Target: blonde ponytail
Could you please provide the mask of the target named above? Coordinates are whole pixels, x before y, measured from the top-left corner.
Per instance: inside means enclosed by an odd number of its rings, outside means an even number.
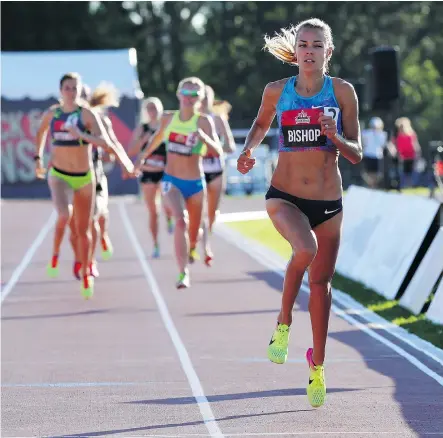
[[[100,83],[97,87],[93,92],[89,100],[90,108],[113,107],[119,107],[119,93],[117,89],[113,85],[109,83]]]
[[[281,33],[275,33],[274,37],[269,37],[265,34],[265,44],[264,49],[266,50],[278,59],[286,63],[293,65],[297,64],[295,57],[296,32],[294,32],[295,28],[292,27],[287,29],[283,28],[281,29]]]

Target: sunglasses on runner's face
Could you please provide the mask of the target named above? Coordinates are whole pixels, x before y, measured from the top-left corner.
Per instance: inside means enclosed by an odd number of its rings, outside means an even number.
[[[200,90],[193,90],[185,89],[181,89],[179,93],[180,94],[184,96],[195,97],[199,97],[200,95]]]

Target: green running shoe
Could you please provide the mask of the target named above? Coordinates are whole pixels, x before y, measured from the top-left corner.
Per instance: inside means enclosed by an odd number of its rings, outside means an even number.
[[[176,285],[177,289],[189,288],[190,286],[190,280],[189,273],[186,271],[179,274],[178,279]]]
[[[283,364],[286,362],[288,354],[288,346],[290,331],[290,327],[287,325],[278,323],[277,327],[274,332],[268,347],[268,358],[273,362],[277,364]]]
[[[315,365],[312,359],[313,349],[309,348],[306,353],[306,357],[309,367],[310,372],[309,381],[307,388],[307,395],[310,403],[312,407],[319,407],[323,405],[326,399],[326,385],[325,380],[324,365]]]
[[[58,255],[53,255],[50,263],[48,263],[46,270],[48,277],[52,278],[56,278],[57,277],[59,273],[58,260]]]
[[[193,263],[200,260],[200,255],[197,250],[196,248],[191,248],[189,254],[189,263]]]
[[[108,260],[112,257],[113,253],[113,247],[111,242],[108,237],[108,239],[101,238],[102,255],[102,259],[106,261],[107,260]]]
[[[91,276],[84,276],[81,286],[81,294],[86,300],[91,299],[94,293],[94,278]]]

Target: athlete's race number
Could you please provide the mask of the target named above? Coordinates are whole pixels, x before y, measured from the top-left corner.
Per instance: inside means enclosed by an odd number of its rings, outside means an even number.
[[[188,135],[186,141],[186,146],[188,146],[192,147],[196,146],[196,145],[198,141],[198,134],[195,132]]]
[[[324,109],[324,113],[326,116],[330,116],[335,120],[333,121],[338,122],[338,117],[340,109],[336,107],[325,107]]]

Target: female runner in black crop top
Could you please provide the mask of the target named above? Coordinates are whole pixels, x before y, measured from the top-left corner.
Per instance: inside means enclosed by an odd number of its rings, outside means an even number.
[[[149,213],[149,225],[154,245],[152,257],[157,259],[160,255],[158,233],[158,218],[160,213],[158,205],[158,197],[161,196],[160,186],[160,182],[163,176],[166,163],[166,147],[164,142],[144,163],[141,169],[142,173],[140,180],[145,202]],[[143,104],[141,119],[146,121],[138,126],[134,132],[132,141],[128,151],[129,156],[137,156],[146,146],[159,125],[163,112],[163,107],[162,102],[157,98],[153,97],[147,99]],[[167,228],[169,233],[172,234],[173,230],[172,214],[163,202],[163,205],[167,220]]]
[[[36,138],[36,175],[40,178],[44,177],[46,170],[42,167],[41,157],[47,134],[50,129],[52,139],[51,152],[51,168],[48,177],[52,198],[58,212],[58,217],[54,236],[53,255],[51,261],[47,267],[48,275],[52,277],[58,275],[58,256],[66,225],[70,222],[72,214],[72,205],[70,199],[72,194],[74,208],[77,209],[76,231],[79,256],[82,267],[82,277],[81,294],[87,299],[93,296],[93,281],[88,268],[88,263],[90,259],[91,243],[89,231],[95,194],[95,178],[91,158],[92,144],[113,150],[124,167],[130,173],[134,172],[134,167],[124,151],[117,150],[104,129],[100,120],[88,107],[80,106],[81,78],[77,73],[67,73],[60,79],[60,90],[62,98],[60,105],[53,106],[44,113]]]

